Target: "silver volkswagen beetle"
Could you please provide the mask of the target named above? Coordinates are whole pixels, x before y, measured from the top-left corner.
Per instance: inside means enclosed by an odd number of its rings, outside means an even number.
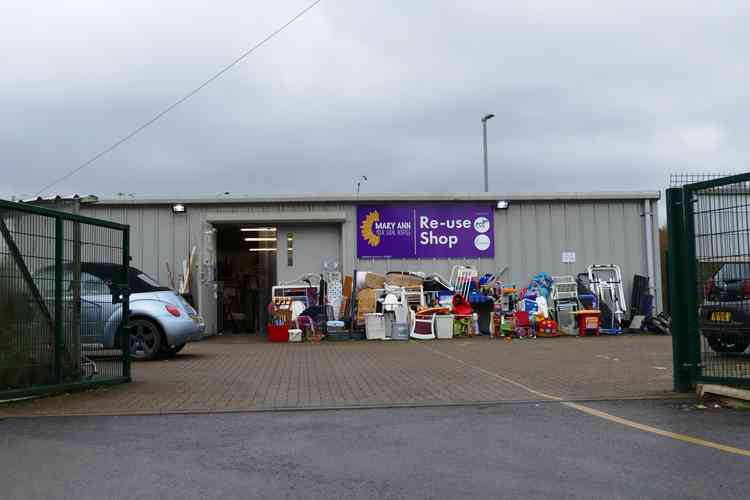
[[[190,341],[201,340],[205,329],[205,323],[190,304],[174,291],[164,286],[138,269],[129,267],[128,286],[130,290],[130,324],[131,328],[130,347],[131,356],[139,361],[175,355]],[[114,284],[122,281],[121,273],[122,267],[114,264],[90,263],[80,263],[81,306],[80,325],[82,343],[99,345],[106,349],[118,348],[119,344],[118,332],[121,320],[121,293]],[[53,294],[55,270],[52,265],[35,274],[34,278],[46,297]],[[72,300],[73,265],[67,262],[63,267],[63,280],[66,300]]]

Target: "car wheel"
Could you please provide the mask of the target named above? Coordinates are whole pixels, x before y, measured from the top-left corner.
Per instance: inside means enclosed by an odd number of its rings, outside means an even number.
[[[164,346],[161,350],[161,354],[164,356],[169,357],[174,356],[178,353],[184,348],[186,344],[180,344],[182,345],[170,346]]]
[[[707,337],[706,339],[711,348],[716,352],[721,353],[742,353],[750,346],[750,342],[736,341],[732,342],[722,338],[714,337]]]
[[[157,325],[148,319],[138,318],[130,321],[131,332],[130,339],[130,353],[132,358],[136,360],[148,360],[153,359],[158,356],[162,343],[162,339],[160,331]]]

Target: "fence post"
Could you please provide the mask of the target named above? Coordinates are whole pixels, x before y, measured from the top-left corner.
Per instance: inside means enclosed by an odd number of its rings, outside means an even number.
[[[130,244],[130,239],[129,226],[122,230],[122,245],[123,275],[122,284],[124,284],[122,306],[122,322],[120,340],[121,338],[121,347],[123,359],[123,376],[129,381],[131,381],[131,366],[130,343],[129,308],[129,301],[130,291],[128,285],[130,254],[129,250]]]
[[[691,386],[694,387],[702,372],[701,343],[699,323],[697,288],[698,284],[697,267],[693,190],[683,187],[683,207],[684,221],[682,242],[684,267],[682,273],[684,277],[685,310],[687,339],[686,339],[689,358],[688,362],[691,379]]]
[[[72,320],[70,324],[70,330],[73,334],[70,340],[69,350],[78,358],[70,361],[74,363],[77,372],[81,372],[82,338],[81,332],[82,324],[81,267],[81,226],[80,222],[72,222],[72,229],[73,234],[72,241],[72,269],[71,284],[72,306]]]
[[[54,357],[55,377],[57,383],[62,383],[63,379],[64,337],[63,321],[64,319],[63,271],[64,245],[64,223],[63,219],[59,217],[55,219],[55,283],[54,328]]]
[[[683,190],[679,188],[667,189],[668,254],[668,277],[670,294],[669,298],[670,304],[673,353],[673,369],[674,391],[679,392],[688,392],[692,390],[693,384],[692,373],[690,369],[691,362],[690,353],[689,330],[687,319],[687,312],[688,306],[686,292],[689,285],[686,280],[686,269],[687,265],[685,251],[683,244],[685,229],[684,225],[685,207],[683,196]]]

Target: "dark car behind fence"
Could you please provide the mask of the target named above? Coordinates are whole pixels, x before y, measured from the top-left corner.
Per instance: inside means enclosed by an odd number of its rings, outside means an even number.
[[[50,393],[102,384],[130,382],[130,359],[126,332],[129,292],[125,285],[129,258],[129,226],[25,204],[0,200],[0,400],[17,398],[37,394]],[[81,262],[95,262],[113,264],[122,267],[121,278],[108,282],[89,280],[81,268]],[[99,334],[107,328],[114,328],[118,331],[116,348],[106,348],[98,342]]]
[[[750,174],[742,174],[690,183],[667,191],[669,246],[669,278],[672,321],[675,385],[675,390],[688,391],[701,382],[750,386],[750,254]]]

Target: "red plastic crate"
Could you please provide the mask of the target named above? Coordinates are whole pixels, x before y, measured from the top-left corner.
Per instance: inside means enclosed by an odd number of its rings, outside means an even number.
[[[269,324],[267,327],[268,341],[273,342],[288,342],[289,338],[289,328],[287,325],[279,326]]]
[[[600,336],[600,311],[594,311],[586,310],[584,311],[579,311],[578,316],[579,336]]]

